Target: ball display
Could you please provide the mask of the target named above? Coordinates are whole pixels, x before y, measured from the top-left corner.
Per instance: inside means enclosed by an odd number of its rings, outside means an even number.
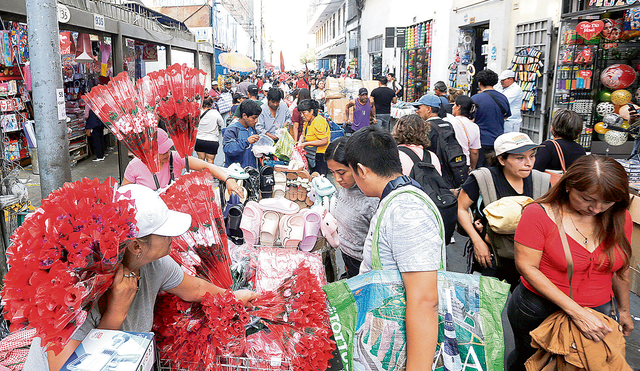
[[[614,64],[604,69],[601,74],[600,79],[603,85],[608,88],[613,89],[624,89],[630,86],[635,82],[636,76],[636,72],[631,66],[624,64]]]
[[[610,145],[614,146],[618,146],[622,145],[627,141],[628,137],[628,133],[612,130],[610,130],[604,134],[604,141]]]
[[[599,122],[594,125],[594,131],[595,131],[599,134],[604,134],[608,132],[610,130],[608,129],[607,129],[605,124],[603,122]]]
[[[621,89],[614,91],[611,95],[611,102],[615,105],[621,106],[631,102],[632,96],[630,92],[627,90]]]
[[[596,106],[596,110],[597,114],[603,117],[608,114],[610,114],[614,112],[615,108],[614,104],[610,102],[601,102]]]
[[[599,100],[602,102],[610,102],[611,100],[611,92],[604,90],[599,93]]]
[[[620,115],[612,113],[605,115],[602,122],[607,125],[609,126],[613,126],[620,127],[622,124],[624,120],[623,119]]]

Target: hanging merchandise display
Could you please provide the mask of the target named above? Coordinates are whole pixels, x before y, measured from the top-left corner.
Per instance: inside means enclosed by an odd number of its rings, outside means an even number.
[[[602,6],[602,13],[598,15],[600,19],[582,20],[578,14],[573,20],[570,16],[562,23],[558,48],[558,60],[554,86],[554,111],[561,108],[573,110],[583,118],[583,131],[579,138],[579,144],[595,153],[608,153],[609,146],[622,145],[626,139],[635,137],[634,128],[629,132],[629,111],[628,104],[640,103],[638,94],[634,94],[638,88],[637,68],[640,61],[640,8],[634,7],[613,12],[607,6]],[[619,112],[625,112],[626,119],[621,116]],[[600,143],[593,147],[595,142]]]
[[[542,52],[538,48],[530,47],[521,49],[514,55],[510,69],[514,71],[516,75],[516,81],[523,90],[524,95],[521,109],[524,111],[533,111],[535,108],[535,104],[538,87],[538,79],[542,77],[542,73],[543,65],[541,60]]]
[[[474,29],[460,29],[458,36],[458,46],[456,52],[456,64],[455,75],[452,79],[450,75],[450,81],[455,81],[455,86],[452,82],[453,87],[463,90],[465,94],[469,93],[473,79],[473,65],[475,61],[475,52],[474,41],[476,36]],[[453,69],[451,74],[454,74]]]
[[[404,100],[408,102],[417,100],[429,90],[430,84],[431,51],[432,39],[432,21],[427,21],[408,27],[405,36],[405,47],[403,51],[404,59],[404,81],[403,85],[405,88]]]

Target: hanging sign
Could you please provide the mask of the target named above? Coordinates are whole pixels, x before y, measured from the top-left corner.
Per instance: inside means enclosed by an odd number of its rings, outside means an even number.
[[[588,41],[592,39],[602,32],[604,28],[604,24],[601,20],[597,20],[593,22],[588,22],[584,21],[577,24],[576,30],[577,34],[584,38],[584,39]]]
[[[94,29],[104,31],[105,29],[105,20],[103,15],[98,14],[94,13]]]

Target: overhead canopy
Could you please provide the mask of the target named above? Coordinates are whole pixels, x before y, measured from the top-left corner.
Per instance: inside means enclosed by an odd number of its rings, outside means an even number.
[[[346,54],[346,44],[347,43],[343,42],[331,48],[320,53],[319,53],[317,58],[320,59],[325,58],[329,56],[344,55]]]

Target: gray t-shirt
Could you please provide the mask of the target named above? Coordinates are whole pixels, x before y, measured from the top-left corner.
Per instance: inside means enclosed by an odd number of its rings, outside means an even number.
[[[374,214],[379,203],[379,199],[374,197],[366,197],[356,184],[349,189],[343,188],[340,189],[337,196],[337,203],[335,215],[338,225],[338,233],[340,244],[340,250],[347,255],[361,261],[362,257],[363,246],[371,223],[371,219]]]
[[[437,218],[431,209],[438,210],[425,193],[427,201],[431,204],[431,208],[422,200],[410,193],[402,193],[391,200],[388,205],[380,223],[379,244],[380,257],[383,269],[404,272],[434,271],[440,268],[441,258],[444,248],[444,242],[440,235],[440,229]],[[360,274],[372,271],[371,251],[374,232],[376,228],[381,210],[388,198],[399,192],[409,189],[424,193],[424,192],[413,186],[406,186],[393,191],[382,200],[372,220],[365,243],[363,253],[363,261],[360,268]]]
[[[166,256],[140,267],[139,291],[134,298],[122,327],[122,331],[145,332],[150,332],[152,328],[154,306],[158,292],[172,289],[183,283],[184,273],[178,264],[170,256]],[[24,370],[43,371],[48,370],[48,362],[46,354],[40,344],[40,338],[36,338],[31,346]],[[99,324],[101,317],[97,304],[95,305],[82,326],[72,335],[72,339],[82,341],[87,334]]]

